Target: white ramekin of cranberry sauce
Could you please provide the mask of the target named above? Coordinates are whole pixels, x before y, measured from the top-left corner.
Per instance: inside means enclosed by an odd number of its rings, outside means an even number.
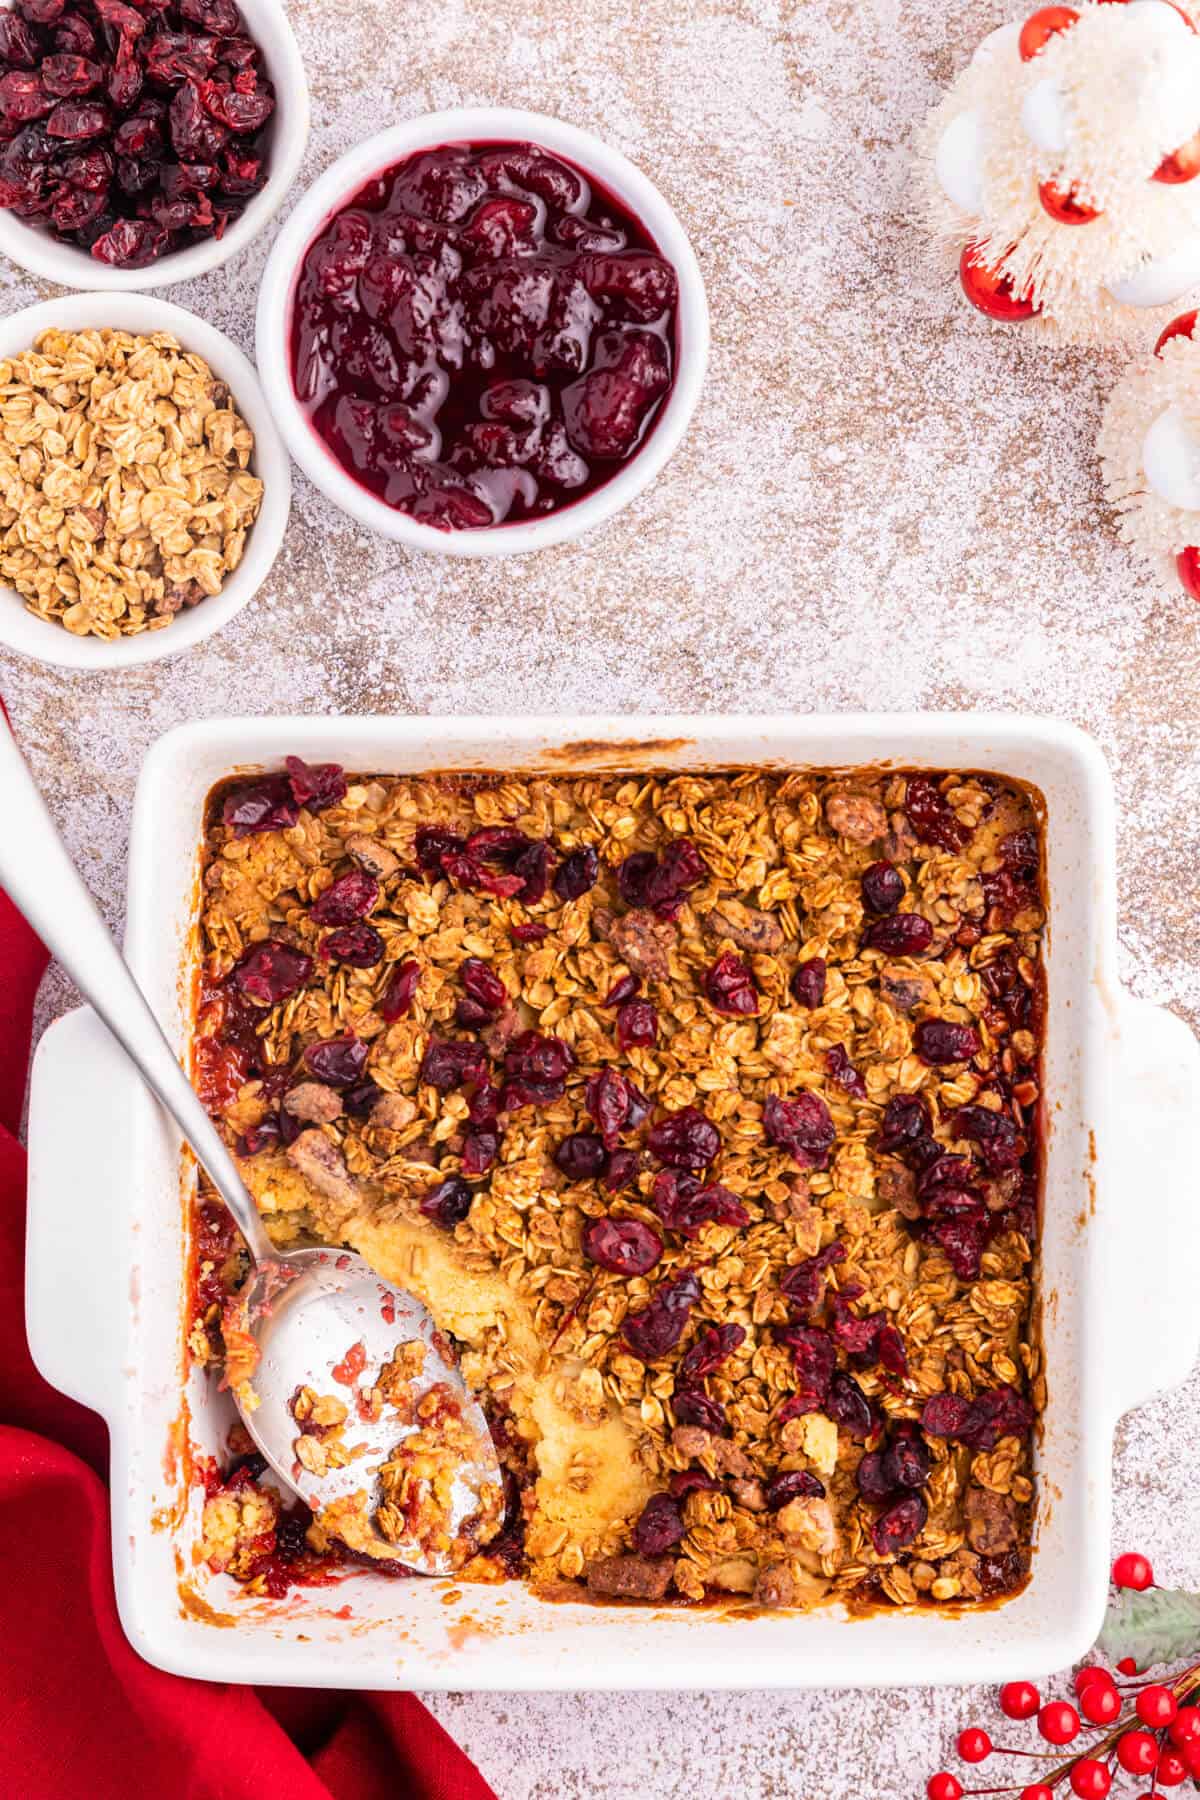
[[[262,280],[257,317],[257,360],[268,401],[293,456],[319,489],[356,520],[415,549],[472,556],[525,552],[571,539],[612,516],[653,481],[683,437],[703,384],[708,348],[708,311],[698,263],[677,217],[650,181],[624,157],[577,128],[538,114],[481,107],[427,115],[375,135],[338,160],[305,194],[277,237]]]

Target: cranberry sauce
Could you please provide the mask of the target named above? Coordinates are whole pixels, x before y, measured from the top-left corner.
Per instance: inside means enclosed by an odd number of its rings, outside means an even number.
[[[392,507],[442,529],[475,528],[546,515],[604,484],[642,446],[673,383],[677,278],[643,227],[616,199],[591,185],[581,172],[531,144],[448,145],[410,158],[371,181],[325,227],[304,256],[291,325],[293,382],[318,434],[350,476]]]

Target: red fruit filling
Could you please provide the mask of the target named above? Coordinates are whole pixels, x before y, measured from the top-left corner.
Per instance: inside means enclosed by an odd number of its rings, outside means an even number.
[[[386,504],[443,530],[475,529],[547,515],[603,485],[647,440],[674,381],[678,278],[643,226],[622,204],[570,165],[531,144],[486,143],[432,148],[384,171],[353,196],[310,246],[301,269],[291,325],[292,382],[317,434],[347,473]],[[590,858],[581,859],[564,880],[561,899],[586,891]],[[225,129],[224,106],[212,116]]]

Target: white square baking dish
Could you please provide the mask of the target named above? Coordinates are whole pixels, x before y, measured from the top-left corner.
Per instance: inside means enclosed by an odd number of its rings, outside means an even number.
[[[1046,1188],[1042,1264],[1049,1399],[1040,1447],[1037,1546],[1030,1585],[1011,1602],[975,1612],[890,1612],[852,1620],[835,1610],[741,1618],[702,1611],[541,1603],[519,1584],[465,1588],[456,1600],[446,1583],[355,1575],[330,1588],[293,1591],[283,1602],[249,1601],[194,1561],[200,1498],[183,1487],[177,1447],[183,1388],[182,1303],[187,1258],[179,1139],[89,1011],[73,1013],[46,1032],[35,1063],[32,1110],[27,1314],[33,1354],[46,1379],[102,1413],[111,1428],[114,1562],[121,1615],[130,1640],[152,1664],[207,1680],[382,1688],[734,1688],[965,1682],[1060,1668],[1088,1649],[1100,1624],[1108,1579],[1111,1437],[1119,1414],[1188,1373],[1197,1347],[1200,1235],[1191,1140],[1200,1111],[1200,1048],[1178,1018],[1127,996],[1116,981],[1114,808],[1107,768],[1094,742],[1068,726],[1013,715],[563,719],[275,719],[210,721],[177,728],[152,748],[139,782],[130,855],[127,955],[181,1054],[187,1038],[197,868],[205,795],[227,773],[278,766],[286,752],[384,773],[479,768],[579,770],[886,765],[997,771],[1035,785],[1045,797],[1049,887]],[[186,1388],[193,1443],[211,1451],[229,1424],[225,1404],[195,1379]]]

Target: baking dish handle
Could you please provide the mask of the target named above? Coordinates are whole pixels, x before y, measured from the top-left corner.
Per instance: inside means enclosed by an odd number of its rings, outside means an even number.
[[[93,1010],[84,1006],[52,1022],[40,1040],[33,1063],[29,1118],[29,1162],[25,1297],[28,1340],[35,1365],[52,1386],[103,1415],[112,1426],[118,1408],[132,1312],[136,1304],[127,1240],[114,1227],[115,1209],[106,1202],[129,1177],[129,1142],[116,1124],[130,1115],[116,1088],[123,1079],[135,1085],[138,1077],[115,1054],[112,1040]]]
[[[1111,1185],[1113,1226],[1104,1338],[1111,1347],[1109,1378],[1118,1416],[1188,1377],[1200,1350],[1200,1046],[1186,1022],[1162,1007],[1123,996],[1113,1120],[1109,1140],[1114,1149]]]

